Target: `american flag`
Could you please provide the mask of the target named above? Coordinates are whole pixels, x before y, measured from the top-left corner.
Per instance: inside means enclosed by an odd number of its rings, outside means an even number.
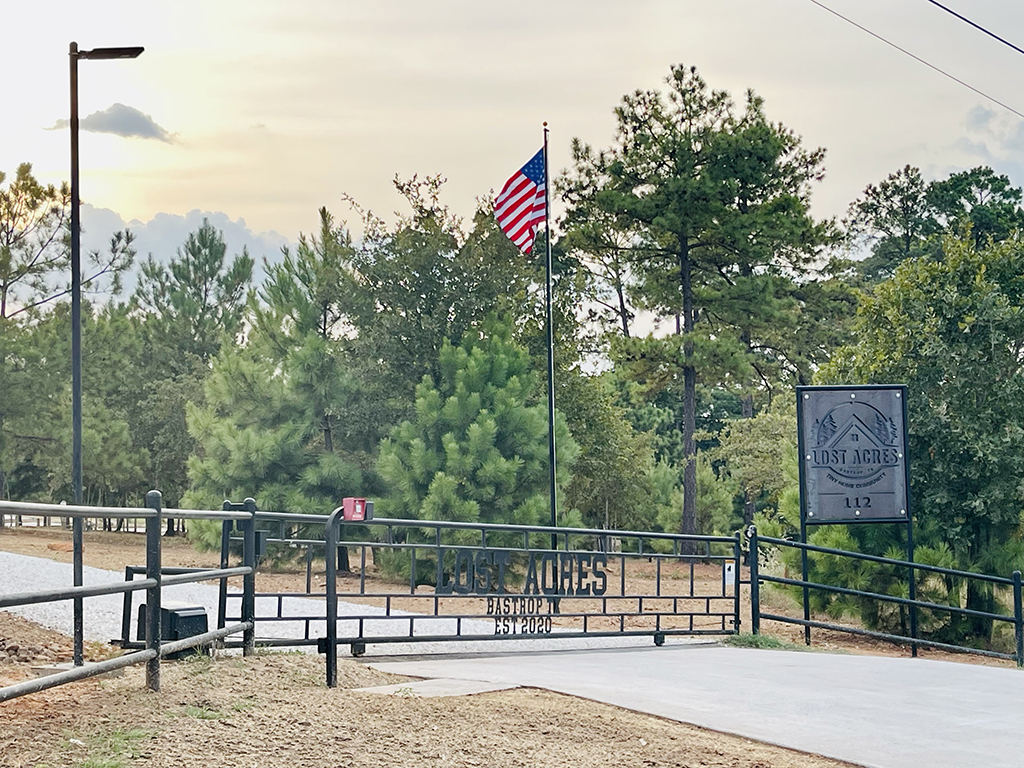
[[[545,191],[545,167],[544,150],[541,149],[518,171],[505,184],[495,201],[495,216],[499,226],[523,254],[531,251],[539,224],[545,219],[546,208]]]

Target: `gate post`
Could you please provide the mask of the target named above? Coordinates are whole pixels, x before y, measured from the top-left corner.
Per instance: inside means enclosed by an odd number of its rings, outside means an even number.
[[[224,520],[221,527],[221,539],[220,568],[225,569],[229,566],[230,536],[233,526],[233,520]],[[228,578],[224,577],[219,580],[217,629],[226,627],[227,588],[228,584]],[[231,511],[234,506],[230,501],[224,500],[222,507],[223,511]]]
[[[325,554],[326,566],[326,592],[327,596],[326,615],[327,619],[324,649],[326,657],[326,687],[333,688],[337,686],[337,583],[338,521],[343,512],[343,507],[339,507],[332,512],[327,521],[325,534],[326,540]]]
[[[757,530],[755,525],[751,525],[748,530],[749,542],[749,560],[751,591],[751,630],[753,635],[759,635],[760,631],[759,571],[759,547]]]
[[[1014,610],[1015,633],[1016,647],[1016,661],[1018,668],[1024,667],[1024,610],[1022,610],[1022,578],[1021,571],[1018,570],[1013,572],[1013,588]]]
[[[152,490],[146,494],[146,506],[154,510],[157,514],[146,518],[145,528],[146,532],[146,577],[156,581],[155,585],[147,589],[146,632],[146,648],[155,651],[156,655],[147,661],[146,672],[146,686],[153,691],[159,691],[160,687],[161,604],[161,571],[162,495],[158,490]]]
[[[736,531],[734,535],[734,577],[733,581],[734,615],[734,629],[736,634],[740,634],[741,624],[740,602],[741,596],[741,565],[742,561],[741,540],[741,535],[740,531]]]
[[[244,500],[244,510],[250,513],[250,517],[242,521],[243,539],[243,565],[252,570],[243,577],[243,589],[241,618],[242,622],[248,622],[250,626],[243,633],[243,656],[249,656],[253,654],[255,649],[255,581],[256,557],[256,538],[255,523],[256,501],[251,497]]]

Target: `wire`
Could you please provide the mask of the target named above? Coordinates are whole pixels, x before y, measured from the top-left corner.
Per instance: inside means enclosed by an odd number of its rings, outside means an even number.
[[[927,0],[927,1],[980,31],[1018,52],[1024,55],[1024,49],[1021,48],[978,24],[946,6],[936,0]]]
[[[934,65],[847,17],[830,8],[817,0],[809,0],[815,5],[854,26],[882,42],[899,51],[984,98],[1002,107],[1015,115],[1024,119],[1024,114],[973,86]]]

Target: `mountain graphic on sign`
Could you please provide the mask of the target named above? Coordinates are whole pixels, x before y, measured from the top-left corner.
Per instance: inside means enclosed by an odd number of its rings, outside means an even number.
[[[842,445],[850,445],[861,442],[861,438],[864,438],[864,442],[877,447],[887,447],[887,443],[882,441],[877,433],[863,422],[858,415],[853,414],[844,426],[838,432],[836,437],[828,443],[829,447],[834,447]],[[863,446],[857,445],[858,448]]]

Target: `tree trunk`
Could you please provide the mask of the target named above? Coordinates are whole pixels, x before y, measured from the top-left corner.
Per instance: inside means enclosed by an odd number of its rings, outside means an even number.
[[[744,497],[744,527],[748,526],[753,523],[754,515],[756,511],[756,500],[754,495],[748,487],[743,489]],[[747,394],[742,399],[742,417],[748,419],[753,418],[754,414],[753,399],[753,394]],[[745,331],[745,340],[749,348],[749,338]]]
[[[625,300],[621,275],[616,271],[615,289],[617,296],[620,319],[625,339],[630,337],[628,321],[628,311]]]
[[[991,585],[984,584],[974,579],[969,579],[967,585],[966,608],[970,610],[991,613],[996,613],[996,601]],[[965,624],[967,636],[983,640],[987,648],[992,641],[993,621],[984,617],[964,616],[963,619]]]
[[[982,582],[976,579],[968,579],[966,587],[966,608],[970,610],[988,613],[996,613],[996,600],[993,585]],[[991,644],[993,628],[993,621],[984,617],[970,616],[962,616],[967,637],[981,639],[987,648]],[[974,553],[984,552],[992,545],[992,531],[979,519],[974,525],[973,541],[971,548]]]
[[[333,453],[334,448],[333,445],[333,439],[331,425],[329,416],[325,416],[324,419],[324,430],[323,428],[325,450],[329,453]]]
[[[679,256],[679,263],[683,305],[682,320],[682,332],[688,336],[684,342],[684,355],[683,368],[684,380],[683,435],[685,463],[683,483],[684,497],[680,533],[685,534],[696,534],[696,489],[695,400],[696,372],[693,359],[694,350],[692,340],[688,335],[692,333],[694,324],[690,258],[688,240],[683,236]],[[695,551],[692,546],[686,548],[687,553]]]

